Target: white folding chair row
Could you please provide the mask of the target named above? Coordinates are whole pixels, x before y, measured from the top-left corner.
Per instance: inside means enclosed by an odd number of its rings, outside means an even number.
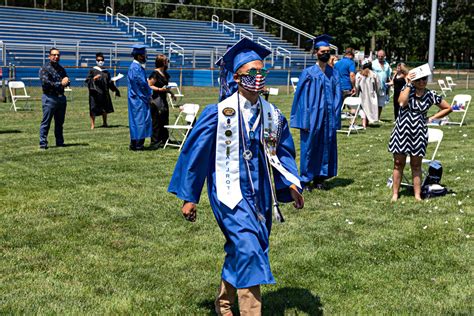
[[[178,107],[180,102],[184,96],[181,92],[177,83],[175,82],[170,82],[169,81],[168,86],[171,90],[171,91],[175,90],[174,95],[176,97],[176,101],[174,101],[170,94],[168,94],[168,98],[169,102],[173,108]]]
[[[471,95],[461,94],[457,94],[459,95],[455,95],[451,104],[451,107],[456,106],[457,106],[457,109],[453,109],[454,114],[455,113],[463,113],[462,117],[460,122],[449,120],[446,124],[450,124],[462,126],[464,123],[469,106],[472,98]],[[460,106],[462,106],[465,108],[460,108]]]
[[[18,101],[25,101],[25,108],[31,109],[28,102],[31,96],[27,94],[26,88],[24,82],[20,81],[9,81],[8,84],[10,94],[12,102],[11,109],[13,108],[15,112],[19,109],[21,109],[17,104]],[[22,92],[22,94],[18,94],[18,92]]]
[[[175,125],[165,125],[164,127],[168,129],[169,133],[169,136],[164,146],[165,149],[168,146],[178,147],[180,151],[190,132],[192,128],[200,106],[197,104],[185,104],[182,106],[182,110],[179,114],[174,124]]]
[[[445,80],[439,79],[438,81],[439,87],[440,85],[441,92],[445,97],[447,96],[445,91],[453,92],[452,91],[452,90],[450,86],[446,86],[445,82],[443,81]]]
[[[348,129],[343,129],[336,131],[346,133],[348,137],[354,130],[357,134],[359,130],[363,129],[363,127],[356,124],[356,120],[358,115],[360,111],[364,111],[361,107],[362,102],[360,97],[346,97],[343,102],[341,112],[341,119],[349,119],[350,121]],[[349,112],[343,113],[344,108],[348,108]],[[351,114],[351,110],[355,110],[355,112]]]

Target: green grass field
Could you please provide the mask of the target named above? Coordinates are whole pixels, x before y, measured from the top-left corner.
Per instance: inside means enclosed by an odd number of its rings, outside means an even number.
[[[186,222],[180,214],[181,202],[166,191],[178,154],[177,149],[137,152],[128,151],[129,137],[126,98],[114,100],[116,112],[108,118],[112,127],[90,130],[86,90],[75,88],[73,102],[69,102],[64,129],[67,148],[54,148],[54,128],[49,132],[50,150],[40,152],[38,145],[41,105],[38,100],[33,102],[33,111],[11,112],[7,103],[0,103],[1,170],[0,175],[0,314],[212,314],[224,256],[223,247],[224,239],[213,217],[204,188],[196,223]],[[444,170],[442,183],[452,191],[447,196],[416,203],[410,191],[404,189],[398,203],[390,204],[391,194],[386,182],[392,171],[392,157],[387,151],[393,109],[391,105],[383,112],[384,123],[355,135],[338,134],[339,176],[330,181],[330,190],[305,194],[306,206],[300,212],[287,205],[281,207],[288,222],[274,225],[271,238],[271,264],[278,285],[263,287],[263,313],[274,315],[293,314],[470,314],[474,313],[473,294],[473,240],[474,110],[468,113],[468,126],[443,126],[444,138],[438,154]],[[184,87],[185,101],[205,105],[216,101],[217,89]],[[271,99],[289,117],[292,95],[284,94]],[[296,146],[299,153],[298,134],[293,130]],[[453,93],[467,93],[459,88]],[[171,122],[177,113],[171,112]]]

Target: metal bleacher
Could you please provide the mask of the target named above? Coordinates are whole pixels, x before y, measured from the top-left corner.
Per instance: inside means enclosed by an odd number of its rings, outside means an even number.
[[[81,85],[89,67],[95,65],[95,53],[100,51],[105,55],[107,66],[124,72],[131,62],[130,49],[133,44],[144,43],[150,46],[148,53],[150,59],[160,52],[168,55],[171,61],[170,71],[180,71],[179,76],[183,85],[209,85],[213,86],[217,84],[217,72],[213,70],[215,61],[224,53],[228,45],[234,44],[242,37],[251,37],[274,52],[265,60],[266,66],[276,69],[289,69],[299,72],[309,61],[310,55],[303,50],[281,39],[250,24],[231,23],[227,21],[219,21],[219,17],[214,15],[210,21],[197,21],[157,18],[128,17],[107,7],[106,14],[95,14],[0,6],[0,60],[4,75],[14,69],[12,77],[18,79],[29,78],[32,85],[36,84],[38,69],[48,58],[49,49],[56,46],[61,52],[61,65],[68,67],[69,77],[76,78],[72,85]],[[286,83],[288,75],[282,72],[280,80],[282,84]]]

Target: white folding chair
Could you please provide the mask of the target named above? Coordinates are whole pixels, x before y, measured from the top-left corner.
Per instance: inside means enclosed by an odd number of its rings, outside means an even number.
[[[337,131],[340,132],[347,133],[348,137],[352,131],[355,131],[357,134],[359,130],[364,128],[361,126],[356,125],[356,122],[357,116],[362,109],[361,108],[361,102],[362,102],[360,97],[348,97],[344,99],[344,100],[341,111],[341,119],[348,119],[350,120],[350,124],[347,130],[343,129]],[[343,112],[344,108],[348,108],[350,112]],[[355,110],[355,112],[351,113],[351,110]]]
[[[446,124],[450,124],[462,126],[465,120],[467,112],[468,109],[471,101],[471,95],[459,94],[455,95],[451,104],[451,107],[456,106],[457,106],[457,109],[453,109],[454,114],[455,113],[463,113],[461,121],[459,122],[449,120]],[[464,108],[461,107],[463,106]]]
[[[181,101],[184,96],[181,92],[177,83],[175,82],[170,82],[169,81],[168,86],[171,90],[175,90],[174,95],[176,98],[176,103],[174,102],[172,96],[171,98],[171,94],[168,94],[169,103],[170,103],[173,108],[179,106],[179,102]]]
[[[29,100],[31,96],[27,94],[26,88],[24,82],[20,81],[9,81],[8,84],[10,94],[12,102],[12,105],[10,109],[14,108],[14,111],[21,109],[17,104],[18,101],[25,101],[25,108],[31,109],[28,103],[28,99]],[[17,94],[18,90],[22,91],[23,94]]]
[[[290,80],[293,90],[293,93],[297,92],[296,91],[297,85],[299,81],[299,78],[297,77],[291,77]]]
[[[197,104],[185,104],[182,106],[182,110],[175,121],[174,125],[165,125],[164,127],[168,129],[169,133],[169,136],[164,146],[165,149],[168,146],[178,147],[180,151],[191,129],[194,122],[200,106]]]
[[[279,93],[279,89],[277,88],[269,88],[269,95],[278,95]]]
[[[72,88],[70,86],[66,86],[64,90],[66,98],[70,101],[73,101],[73,97]]]
[[[439,85],[443,95],[446,97],[447,96],[445,92],[445,91],[449,91],[452,92],[452,91],[451,87],[447,86],[446,85],[444,81],[445,80],[439,79],[438,82]]]
[[[436,144],[435,148],[431,157],[431,159],[427,159],[423,158],[422,161],[422,166],[424,165],[428,165],[430,163],[435,160],[436,156],[442,140],[443,138],[443,130],[439,129],[432,128],[428,128],[428,143],[434,143]],[[406,172],[404,172],[403,177],[404,182],[402,181],[401,185],[406,186],[413,186],[409,181],[406,175]],[[426,177],[427,173],[422,167],[423,177],[423,178],[421,182],[422,184],[424,180],[424,177]],[[406,160],[406,165],[410,167],[410,156],[408,156]]]
[[[453,87],[457,85],[453,80],[452,77],[448,76],[446,76],[446,83],[447,83],[449,87]]]

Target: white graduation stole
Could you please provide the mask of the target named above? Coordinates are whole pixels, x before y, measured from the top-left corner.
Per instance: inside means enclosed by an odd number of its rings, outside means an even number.
[[[243,199],[240,186],[240,159],[244,159],[240,155],[240,134],[238,100],[239,95],[237,91],[231,96],[218,104],[218,122],[216,140],[216,159],[215,163],[216,171],[216,187],[218,200],[231,209],[232,209]],[[290,182],[301,188],[300,182],[298,178],[286,170],[278,159],[277,155],[273,153],[265,137],[270,136],[276,137],[277,133],[279,114],[277,110],[268,102],[261,100],[263,116],[263,137],[261,138],[269,163],[285,177]],[[274,146],[277,146],[279,140],[277,139]],[[271,133],[265,133],[271,131]]]
[[[218,200],[231,209],[233,209],[242,199],[242,195],[240,185],[240,171],[239,165],[240,161],[239,142],[239,129],[238,92],[234,94],[218,104],[218,123],[216,139],[216,159],[215,163],[216,173],[216,187]]]
[[[98,66],[94,66],[93,68],[101,72],[104,71]]]

